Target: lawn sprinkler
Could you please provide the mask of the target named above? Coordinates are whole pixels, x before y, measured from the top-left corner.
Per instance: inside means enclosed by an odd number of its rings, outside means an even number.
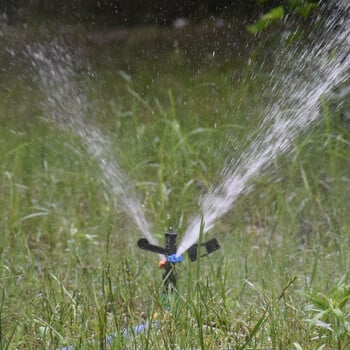
[[[143,238],[139,239],[138,244],[139,248],[163,255],[165,256],[165,260],[161,260],[159,263],[159,268],[164,268],[163,279],[164,292],[167,294],[176,290],[177,284],[177,274],[175,270],[175,264],[183,261],[183,257],[176,255],[177,246],[176,245],[176,239],[178,235],[171,227],[168,232],[165,233],[165,247],[162,247],[150,244],[147,239]]]
[[[139,248],[153,252],[164,256],[166,259],[159,261],[159,267],[164,269],[164,272],[162,276],[164,292],[163,293],[163,306],[166,310],[169,306],[168,299],[169,295],[177,291],[177,274],[175,269],[175,265],[183,261],[183,257],[176,255],[177,248],[176,241],[178,234],[171,227],[168,232],[165,233],[165,247],[150,244],[146,238],[139,239],[137,243]],[[129,328],[129,327],[120,332],[116,332],[105,337],[104,342],[107,348],[111,348],[118,343],[118,338],[121,336],[127,339],[136,335],[144,333],[151,327],[158,328],[160,323],[151,319],[141,324]],[[206,242],[195,244],[188,249],[188,253],[191,261],[196,261],[198,257],[203,257],[219,249],[220,247],[218,241],[214,238]],[[73,345],[60,349],[63,350],[74,350],[78,348]],[[88,345],[103,346],[100,343],[92,340]]]
[[[165,247],[162,247],[150,244],[148,240],[144,238],[139,239],[138,244],[139,248],[163,255],[165,256],[165,260],[161,260],[159,263],[159,267],[164,268],[163,279],[164,292],[167,294],[176,290],[177,286],[177,274],[175,268],[175,264],[183,261],[183,257],[176,255],[177,248],[176,243],[176,239],[179,234],[171,228],[165,234]],[[217,240],[215,238],[203,243],[195,244],[188,249],[188,253],[191,261],[193,262],[197,260],[198,256],[203,257],[219,249],[220,246]]]

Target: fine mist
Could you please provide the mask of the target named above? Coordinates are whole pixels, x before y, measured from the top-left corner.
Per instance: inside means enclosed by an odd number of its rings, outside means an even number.
[[[133,184],[122,170],[111,152],[113,148],[109,140],[96,125],[92,125],[87,119],[87,115],[91,110],[87,96],[87,91],[79,81],[74,61],[67,48],[63,44],[51,43],[50,49],[40,44],[27,46],[27,55],[30,60],[34,76],[43,97],[41,104],[44,113],[48,118],[52,119],[61,130],[79,136],[89,154],[98,161],[102,176],[101,180],[114,199],[116,207],[121,207],[147,239],[155,245],[156,241],[151,234],[150,227],[144,215],[141,204],[136,195]]]
[[[177,252],[178,256],[182,254],[199,239],[201,222],[205,222],[204,233],[212,229],[216,221],[231,209],[235,201],[241,194],[248,193],[251,189],[250,181],[265,171],[270,164],[280,155],[292,150],[295,139],[319,119],[319,99],[330,93],[332,89],[345,80],[350,68],[350,27],[349,4],[344,2],[333,4],[324,5],[322,9],[327,19],[320,29],[315,23],[315,29],[309,36],[313,38],[311,44],[284,49],[279,53],[275,59],[271,73],[276,79],[270,81],[263,89],[278,93],[278,102],[266,106],[261,117],[260,131],[247,149],[237,158],[228,157],[219,175],[220,182],[199,199],[200,214],[191,219]]]

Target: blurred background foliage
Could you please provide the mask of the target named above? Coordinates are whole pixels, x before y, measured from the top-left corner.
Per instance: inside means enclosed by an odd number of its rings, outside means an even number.
[[[6,20],[11,24],[28,20],[30,18],[50,17],[55,20],[63,21],[70,20],[91,24],[92,18],[97,24],[102,23],[110,25],[132,25],[153,24],[168,25],[178,18],[187,18],[193,21],[197,21],[211,16],[231,19],[236,18],[243,18],[251,21],[269,13],[276,14],[275,8],[282,8],[290,12],[294,12],[306,17],[315,6],[315,2],[304,0],[177,0],[173,1],[159,0],[43,0],[0,0],[0,13],[5,14]],[[281,16],[281,10],[277,13]]]

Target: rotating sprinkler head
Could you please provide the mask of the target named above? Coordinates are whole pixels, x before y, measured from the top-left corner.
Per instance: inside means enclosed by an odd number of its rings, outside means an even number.
[[[168,232],[165,233],[165,247],[155,246],[157,245],[150,244],[148,240],[144,238],[139,239],[138,244],[139,248],[163,255],[165,256],[165,260],[161,260],[159,263],[159,267],[166,269],[163,275],[163,282],[166,294],[167,292],[176,290],[177,282],[177,274],[175,270],[175,264],[183,261],[183,257],[176,255],[177,248],[176,244],[176,240],[178,235],[171,227]],[[188,252],[191,262],[196,261],[198,256],[202,257],[207,255],[219,249],[220,246],[217,240],[214,238],[206,242],[194,245],[188,249]]]
[[[164,268],[163,279],[164,288],[166,293],[171,292],[175,290],[177,285],[177,275],[175,269],[175,264],[183,261],[183,256],[177,256],[176,253],[177,248],[176,244],[176,240],[178,233],[171,228],[165,234],[165,247],[162,247],[150,244],[147,239],[143,238],[139,239],[138,244],[139,248],[160,254],[165,256],[167,259],[159,261],[159,267]]]

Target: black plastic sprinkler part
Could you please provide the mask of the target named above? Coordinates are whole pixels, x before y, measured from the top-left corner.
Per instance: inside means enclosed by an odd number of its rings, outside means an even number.
[[[188,253],[191,261],[193,262],[197,259],[199,252],[203,250],[200,248],[204,248],[205,252],[201,254],[200,253],[200,257],[203,257],[219,249],[220,247],[219,243],[218,243],[217,239],[214,238],[206,242],[198,244],[195,244],[188,249]]]
[[[165,293],[171,292],[175,290],[177,285],[177,275],[175,269],[175,263],[182,262],[183,258],[182,256],[177,256],[176,254],[177,248],[176,244],[176,240],[178,233],[171,228],[165,234],[165,247],[162,247],[150,244],[147,239],[143,238],[139,239],[138,244],[139,248],[150,251],[156,253],[161,254],[166,256],[166,260],[159,263],[159,266],[164,268],[166,271],[162,274]]]
[[[165,269],[163,276],[165,305],[167,304],[168,295],[169,291],[172,292],[176,290],[177,280],[177,275],[175,269],[175,264],[182,261],[184,257],[176,255],[177,248],[176,243],[177,233],[170,228],[168,232],[165,233],[165,247],[162,247],[150,244],[147,239],[143,238],[139,239],[138,244],[139,248],[166,256],[166,260],[160,262],[159,266]],[[119,342],[118,338],[121,336],[128,340],[130,333],[133,335],[137,333],[143,333],[148,332],[149,327],[153,325],[156,329],[158,326],[158,321],[148,321],[131,328],[127,328],[120,333],[116,332],[105,337],[104,342],[108,348],[112,347],[117,342]],[[204,243],[196,244],[189,248],[188,251],[189,256],[192,262],[196,260],[201,250],[205,249],[205,253],[199,256],[205,256],[215,251],[220,248],[218,241],[214,238]],[[63,350],[74,350],[78,348],[73,345],[60,349]],[[92,340],[87,344],[94,344],[100,346],[100,342]]]
[[[165,233],[165,247],[162,247],[150,244],[147,239],[143,238],[139,239],[138,244],[139,248],[150,251],[156,253],[161,254],[166,256],[166,260],[159,263],[159,266],[165,269],[163,276],[163,281],[166,294],[167,293],[176,289],[177,283],[177,274],[175,270],[175,264],[182,261],[184,257],[176,255],[177,248],[176,243],[176,239],[178,235],[171,227],[168,232]],[[193,262],[197,260],[198,256],[203,257],[219,249],[220,247],[218,240],[214,238],[206,242],[198,244],[195,244],[188,249],[188,253],[191,261]]]

